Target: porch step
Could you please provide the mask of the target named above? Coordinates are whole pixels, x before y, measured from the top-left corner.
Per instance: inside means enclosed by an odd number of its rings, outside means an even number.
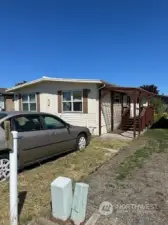
[[[134,118],[130,118],[126,121],[125,121],[124,125],[122,127],[123,130],[135,130],[133,129],[134,125]],[[136,117],[136,130],[139,130],[139,119],[140,118]]]

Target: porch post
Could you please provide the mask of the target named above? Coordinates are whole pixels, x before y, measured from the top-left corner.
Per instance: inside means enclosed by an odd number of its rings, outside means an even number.
[[[101,88],[99,91],[99,136],[101,136]]]
[[[124,109],[124,104],[123,106],[124,100],[124,94],[121,94],[121,115],[123,115]]]
[[[115,92],[111,91],[111,131],[113,131],[114,127],[114,106],[113,108],[114,104],[114,93]]]
[[[134,139],[136,136],[136,105],[137,95],[136,97],[137,94],[135,90],[133,97],[134,111],[133,109],[134,113],[134,118],[133,125],[133,129]]]
[[[140,136],[141,128],[141,103],[142,97],[141,99],[142,96],[140,92],[139,95],[139,134]]]
[[[4,111],[6,111],[6,107],[7,109],[6,104],[7,99],[5,95],[4,96]]]
[[[149,94],[148,97],[148,106],[152,105],[150,104],[151,100],[151,96]]]

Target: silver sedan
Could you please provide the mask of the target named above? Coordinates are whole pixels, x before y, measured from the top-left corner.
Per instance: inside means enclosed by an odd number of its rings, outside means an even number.
[[[62,153],[76,149],[78,150],[84,149],[89,143],[91,138],[91,134],[88,128],[84,127],[70,125],[58,117],[54,115],[45,113],[21,112],[0,112],[0,181],[6,180],[9,176],[10,172],[9,151],[6,147],[5,135],[4,124],[5,120],[10,122],[11,131],[12,130],[18,131],[19,136],[18,145],[18,164],[21,169],[28,165],[32,164]]]

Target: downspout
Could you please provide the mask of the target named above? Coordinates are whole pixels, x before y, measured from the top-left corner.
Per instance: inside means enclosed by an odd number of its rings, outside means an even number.
[[[101,136],[101,90],[105,88],[106,86],[105,82],[101,87],[98,88],[99,92],[99,111],[98,109],[99,113],[99,136]]]

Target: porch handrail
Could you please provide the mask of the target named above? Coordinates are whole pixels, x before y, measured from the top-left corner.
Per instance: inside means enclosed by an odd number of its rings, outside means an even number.
[[[147,127],[152,123],[153,123],[154,114],[154,110],[152,106],[145,106],[147,107],[143,107],[142,110],[140,114],[140,121],[141,119],[140,123],[140,127],[141,131],[145,129]]]
[[[143,117],[145,115],[146,111],[146,107],[142,107],[141,114],[140,112],[140,117]]]

